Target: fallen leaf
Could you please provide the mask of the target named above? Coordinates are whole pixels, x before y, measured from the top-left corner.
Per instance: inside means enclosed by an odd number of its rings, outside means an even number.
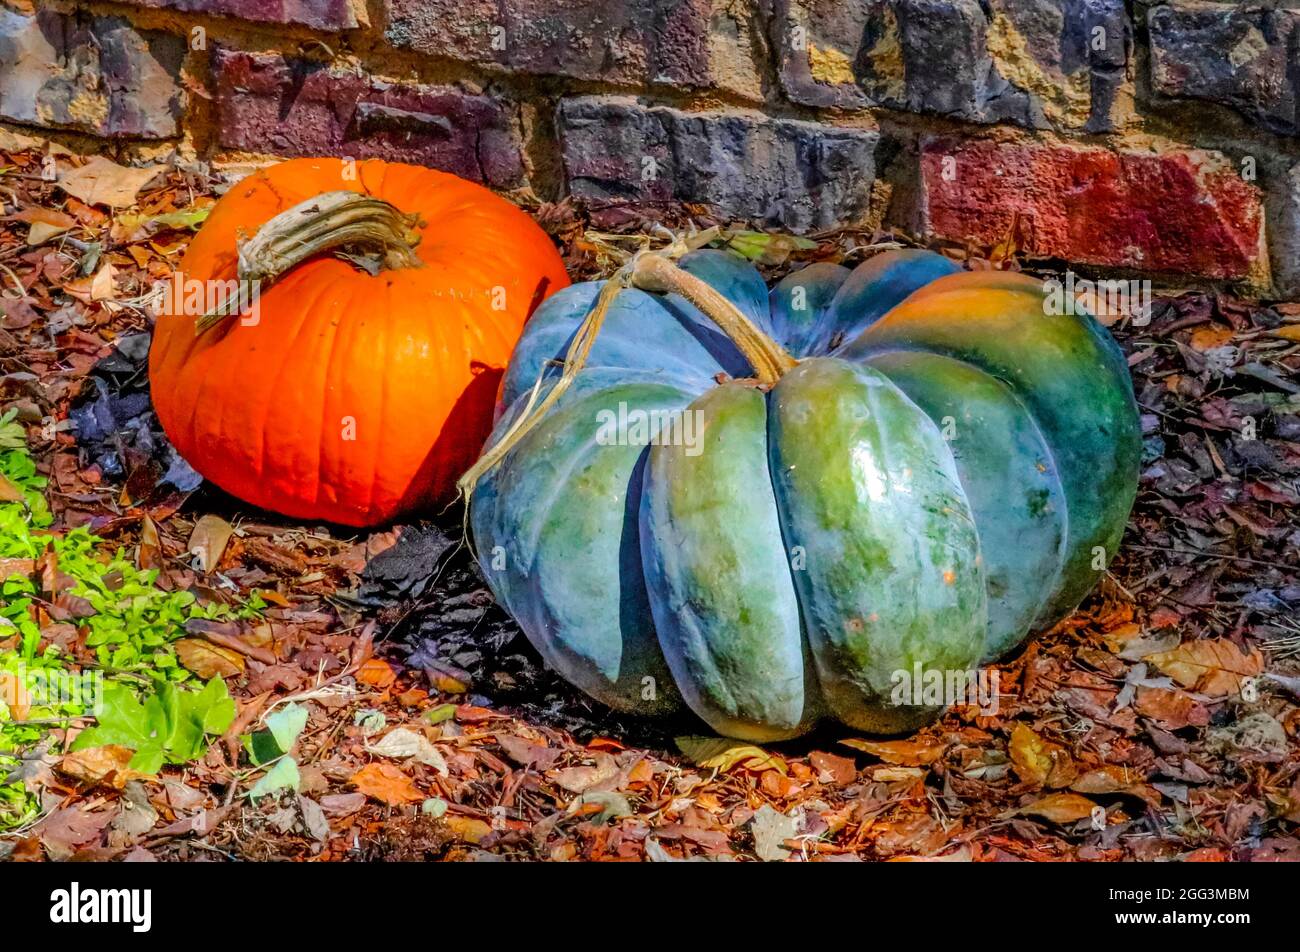
[[[518,736],[507,734],[496,734],[495,739],[509,757],[522,767],[534,768],[544,771],[550,769],[561,754],[561,750],[538,745]]]
[[[21,721],[26,719],[30,711],[30,695],[25,684],[20,680],[19,676],[11,672],[0,671],[0,702],[8,708],[10,719]]]
[[[31,226],[27,238],[27,245],[35,247],[75,227],[77,223],[75,219],[65,213],[52,209],[40,207],[31,207],[14,216],[16,220],[28,222]]]
[[[149,215],[134,213],[127,213],[116,216],[110,233],[114,240],[121,242],[139,241],[165,229],[179,229],[197,230],[210,213],[214,204],[211,198],[203,197],[187,208],[160,214]]]
[[[612,755],[598,751],[593,753],[594,765],[587,765],[564,768],[553,772],[553,778],[557,784],[569,792],[582,793],[596,786],[610,782],[619,775],[618,763]]]
[[[214,677],[229,677],[244,672],[246,665],[244,657],[237,652],[214,644],[205,639],[195,638],[182,638],[173,643],[182,665],[202,678],[206,681]]]
[[[389,732],[376,744],[367,747],[368,751],[377,755],[397,759],[413,759],[432,768],[442,776],[449,776],[448,766],[442,755],[425,736],[409,729],[398,727]]]
[[[123,795],[120,800],[122,807],[110,825],[115,836],[110,836],[110,844],[120,846],[127,845],[152,830],[158,821],[159,815],[150,802],[147,788],[138,780],[134,780],[127,784]]]
[[[1232,340],[1234,333],[1231,328],[1216,324],[1202,325],[1190,335],[1190,344],[1195,351],[1203,352],[1213,350],[1226,344]]]
[[[698,766],[725,773],[738,766],[753,773],[774,768],[783,775],[788,774],[788,766],[782,758],[759,747],[724,738],[696,736],[682,736],[674,739],[681,752]]]
[[[858,738],[847,738],[840,741],[843,745],[871,754],[888,763],[903,766],[922,766],[932,764],[940,758],[947,748],[947,743],[925,740],[918,741],[906,740],[876,742]]]
[[[1060,824],[1068,824],[1091,816],[1096,804],[1087,798],[1073,793],[1055,793],[1013,811],[1013,815],[1027,815],[1038,816]]]
[[[443,816],[441,822],[458,840],[474,844],[479,843],[492,832],[491,826],[486,822],[482,820],[457,814],[448,814]]]
[[[66,754],[60,761],[57,768],[61,773],[89,786],[107,784],[121,790],[129,781],[149,776],[129,769],[129,764],[135,752],[130,748],[118,745],[105,745],[99,747],[87,748]]]
[[[1034,785],[1056,788],[1068,785],[1077,773],[1073,758],[1063,745],[1048,741],[1024,724],[1017,723],[1012,730],[1008,752],[1018,775],[1025,781]]]
[[[356,676],[357,682],[382,689],[387,687],[394,683],[397,675],[392,665],[384,660],[371,658],[365,661],[358,670]]]
[[[1144,657],[1183,687],[1216,698],[1240,694],[1242,680],[1263,673],[1263,658],[1257,648],[1244,655],[1235,644],[1225,639],[1202,639],[1188,642],[1172,650],[1152,654]]]
[[[0,151],[12,153],[38,149],[42,143],[42,139],[0,128]]]
[[[846,786],[854,781],[857,774],[856,765],[851,758],[842,757],[822,751],[812,751],[809,756],[810,765],[820,773],[824,778],[829,777],[829,782],[835,786]]]
[[[1178,645],[1180,638],[1178,632],[1170,631],[1160,634],[1145,631],[1140,625],[1133,623],[1123,625],[1116,629],[1103,635],[1103,640],[1110,651],[1123,660],[1137,661],[1152,653],[1168,650]]]
[[[888,862],[933,862],[937,863],[956,862],[973,862],[973,857],[970,847],[963,845],[954,851],[940,856],[928,856],[910,855],[889,857]]]
[[[634,815],[628,800],[624,795],[614,791],[588,791],[581,794],[570,803],[566,812],[570,814],[583,813],[591,822],[604,823],[612,819]]]
[[[162,555],[161,544],[156,524],[150,516],[146,514],[142,517],[137,557],[137,566],[142,569],[159,568],[162,563]]]
[[[1134,706],[1138,713],[1155,721],[1161,727],[1167,730],[1177,730],[1190,726],[1203,726],[1209,723],[1209,710],[1194,698],[1182,691],[1157,688],[1139,687],[1135,695]]]
[[[785,845],[785,841],[795,837],[798,831],[798,820],[780,813],[768,804],[763,804],[754,815],[751,821],[756,853],[761,860],[769,862],[783,861],[789,857],[789,850]]]
[[[198,570],[205,574],[210,573],[219,563],[233,532],[231,525],[219,516],[209,514],[203,516],[197,521],[189,539],[187,551],[195,556]]]
[[[14,502],[25,503],[26,498],[19,487],[0,472],[0,502]]]
[[[91,281],[89,289],[89,297],[92,302],[107,301],[113,300],[116,295],[116,286],[115,281],[117,270],[111,263],[105,262],[97,271]]]
[[[54,811],[37,825],[36,831],[50,858],[57,861],[63,861],[71,857],[77,848],[96,840],[115,815],[115,810],[84,811],[80,805],[74,805]]]
[[[101,204],[113,208],[125,208],[134,204],[140,190],[163,169],[157,166],[140,168],[125,167],[97,155],[81,167],[68,170],[60,176],[57,184],[65,192],[91,205]]]
[[[353,775],[350,782],[361,792],[388,805],[395,806],[423,801],[426,795],[417,788],[410,777],[394,765],[385,763],[370,763]]]
[[[310,836],[322,844],[328,839],[330,831],[329,823],[324,810],[320,804],[305,796],[300,795],[298,799],[299,807],[304,827]]]
[[[891,783],[900,782],[912,782],[925,776],[927,772],[917,767],[912,767],[893,766],[875,768],[871,773],[872,779],[879,782]]]
[[[320,805],[326,815],[338,817],[347,816],[358,811],[365,805],[366,797],[363,793],[349,793],[347,794],[332,794],[320,797]]]
[[[1071,783],[1070,789],[1078,793],[1098,795],[1115,794],[1128,794],[1139,798],[1155,807],[1159,807],[1161,800],[1159,791],[1144,783],[1139,775],[1119,765],[1104,765],[1081,775]]]

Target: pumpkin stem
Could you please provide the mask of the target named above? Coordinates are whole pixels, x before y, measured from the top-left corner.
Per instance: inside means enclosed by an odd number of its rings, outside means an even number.
[[[585,364],[613,300],[623,290],[630,287],[657,293],[676,293],[687,299],[711,320],[729,337],[750,363],[760,384],[772,386],[797,363],[784,348],[770,338],[730,301],[708,284],[674,264],[672,259],[692,249],[690,242],[679,239],[663,251],[641,251],[631,257],[602,287],[592,308],[579,327],[566,353],[562,373],[545,397],[538,400],[546,372],[539,375],[526,405],[506,431],[457,482],[458,491],[468,503],[478,481],[498,464],[506,455],[544,416],[569,387]]]
[[[271,283],[305,260],[330,252],[355,263],[369,259],[379,271],[422,265],[414,249],[420,238],[418,214],[407,215],[390,203],[366,194],[350,191],[333,191],[314,196],[274,216],[261,226],[253,236],[238,243],[237,276],[240,282]],[[237,312],[241,295],[231,295],[231,302],[196,319],[196,332],[201,334]]]
[[[786,350],[768,336],[729,300],[710,285],[681,268],[662,255],[644,254],[635,257],[629,264],[631,271],[629,284],[642,290],[660,293],[676,293],[685,298],[719,327],[743,354],[754,370],[758,383],[768,386],[775,385],[785,373],[794,367],[796,362]]]

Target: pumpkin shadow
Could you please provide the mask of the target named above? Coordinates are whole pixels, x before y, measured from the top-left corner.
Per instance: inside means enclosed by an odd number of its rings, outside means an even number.
[[[504,367],[493,367],[474,360],[470,367],[476,371],[474,378],[453,404],[447,416],[447,420],[401,499],[401,506],[405,511],[435,517],[455,507],[455,482],[477,459],[492,429],[496,397],[505,372]]]

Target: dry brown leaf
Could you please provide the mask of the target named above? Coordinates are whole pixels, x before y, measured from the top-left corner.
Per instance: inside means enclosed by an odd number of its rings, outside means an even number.
[[[1252,649],[1249,654],[1243,654],[1235,644],[1225,639],[1204,639],[1185,643],[1172,650],[1148,655],[1145,659],[1153,664],[1183,687],[1216,698],[1240,694],[1242,679],[1259,675],[1264,670],[1263,658],[1258,649]]]
[[[134,753],[132,749],[118,745],[106,745],[77,751],[65,755],[56,768],[63,774],[89,786],[107,784],[117,789],[123,789],[128,781],[150,776],[128,768]]]
[[[874,769],[871,774],[872,779],[879,782],[901,782],[914,781],[925,776],[926,772],[917,767],[910,767],[895,766],[891,767],[879,767]]]
[[[1127,624],[1102,636],[1108,649],[1122,660],[1137,661],[1153,653],[1168,650],[1177,646],[1181,636],[1175,631],[1167,630],[1163,632],[1156,630],[1147,630],[1136,624]]]
[[[1143,782],[1141,776],[1120,765],[1107,764],[1082,774],[1070,785],[1070,789],[1080,794],[1128,794],[1139,798],[1158,807],[1161,799],[1158,791]]]
[[[385,688],[393,684],[396,679],[396,673],[392,665],[382,659],[370,658],[363,663],[357,672],[356,679],[358,683],[379,688]]]
[[[884,741],[879,742],[856,738],[849,738],[839,741],[844,745],[871,754],[888,763],[903,766],[923,766],[931,764],[938,760],[947,748],[947,744],[940,741],[928,740],[915,741],[911,740]]]
[[[1038,816],[1056,823],[1067,824],[1089,817],[1097,804],[1085,797],[1074,793],[1055,793],[1013,811],[1014,815],[1025,815]]]
[[[784,775],[788,774],[788,765],[784,759],[757,746],[743,743],[732,739],[700,736],[682,736],[676,738],[675,742],[681,751],[698,766],[725,773],[737,767],[757,773],[765,770],[774,769]]]
[[[244,657],[236,651],[222,647],[202,638],[182,638],[173,643],[182,665],[205,680],[209,680],[214,677],[229,677],[244,672],[246,665]]]
[[[39,148],[42,144],[42,139],[0,128],[0,151],[15,153]]]
[[[411,777],[392,764],[375,762],[368,765],[353,775],[350,782],[361,792],[383,803],[394,806],[423,801],[426,795],[414,783]]]
[[[17,675],[11,672],[0,671],[0,700],[8,709],[11,720],[21,721],[26,719],[30,710],[30,695],[26,686]]]
[[[156,524],[150,516],[145,514],[142,518],[139,543],[137,554],[137,565],[141,570],[160,567],[162,563],[161,543]]]
[[[1077,769],[1068,750],[1060,744],[1048,741],[1024,724],[1017,723],[1012,731],[1008,751],[1017,773],[1023,780],[1038,786],[1053,788],[1067,786],[1077,774]]]
[[[922,862],[926,863],[973,862],[972,852],[969,846],[963,845],[950,853],[938,856],[905,855],[889,857],[886,862]]]
[[[105,262],[98,270],[91,281],[89,289],[90,301],[95,302],[113,300],[116,295],[115,279],[117,270],[111,263]]]
[[[1140,687],[1135,694],[1134,707],[1138,713],[1155,721],[1161,727],[1167,730],[1176,730],[1191,726],[1203,726],[1209,723],[1209,710],[1194,698],[1180,690]]]
[[[76,220],[65,213],[54,209],[35,206],[22,211],[14,216],[15,220],[24,221],[31,225],[27,238],[27,244],[33,247],[44,243],[76,226]]]
[[[65,861],[71,858],[78,848],[97,840],[117,813],[116,809],[93,810],[85,809],[81,803],[55,810],[45,817],[35,829],[50,858],[56,861]]]
[[[21,489],[14,483],[0,472],[0,502],[16,502],[25,503],[25,497]]]
[[[219,516],[209,514],[201,517],[196,523],[188,543],[188,552],[195,556],[198,569],[205,574],[210,573],[219,563],[233,532],[231,525]]]
[[[452,832],[456,839],[476,845],[492,832],[491,826],[483,820],[456,814],[448,813],[442,819],[443,825]]]
[[[1189,341],[1192,348],[1200,352],[1211,350],[1229,343],[1233,339],[1234,333],[1231,328],[1215,324],[1208,324],[1200,327],[1192,333]]]
[[[61,175],[57,183],[63,191],[91,205],[101,204],[113,208],[125,208],[134,204],[140,190],[163,169],[156,167],[132,168],[119,165],[101,156],[96,156],[80,167],[71,169]]]

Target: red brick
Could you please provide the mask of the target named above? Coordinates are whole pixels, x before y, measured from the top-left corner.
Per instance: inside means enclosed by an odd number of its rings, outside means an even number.
[[[1253,278],[1264,268],[1262,233],[1264,219],[1260,194],[1221,154],[1201,151],[1117,152],[1101,149],[935,137],[923,142],[921,158],[924,228],[933,237],[990,245],[1008,236],[1018,212],[1027,231],[1027,251],[1035,257],[1053,257],[1076,263],[1226,279]],[[955,160],[946,167],[952,173],[945,178],[945,157]]]
[[[254,54],[218,49],[214,57],[220,144],[228,148],[285,155],[334,155],[360,159],[375,158],[428,166],[501,188],[519,185],[524,175],[517,108],[506,101],[454,87],[384,82],[356,71],[268,54]]]

